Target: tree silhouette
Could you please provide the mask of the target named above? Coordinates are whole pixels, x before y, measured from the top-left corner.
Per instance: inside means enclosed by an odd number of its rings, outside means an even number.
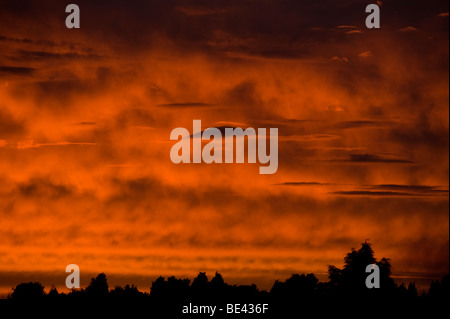
[[[193,281],[191,286],[192,292],[193,297],[196,298],[203,299],[208,297],[209,295],[209,281],[207,276],[205,272],[200,272],[198,276]]]
[[[45,295],[44,288],[41,283],[35,282],[30,282],[28,283],[22,283],[16,286],[14,290],[11,295],[11,299],[18,301],[25,301],[40,300]]]
[[[201,272],[193,281],[171,277],[167,279],[160,277],[153,282],[149,293],[140,292],[135,285],[117,286],[109,291],[107,276],[103,273],[92,279],[86,289],[74,289],[68,294],[60,293],[54,286],[46,295],[43,285],[37,282],[23,283],[15,287],[8,300],[0,300],[0,317],[4,316],[8,305],[19,305],[15,309],[25,309],[22,304],[43,305],[42,309],[52,309],[56,314],[71,308],[80,318],[87,313],[92,314],[91,309],[97,309],[99,317],[133,317],[148,311],[150,318],[179,318],[183,307],[190,304],[223,306],[227,303],[239,304],[250,303],[260,304],[265,303],[270,304],[270,317],[256,316],[256,318],[294,318],[313,316],[318,318],[339,315],[350,318],[359,317],[363,314],[375,317],[387,316],[394,317],[415,317],[419,314],[426,318],[434,316],[430,314],[442,312],[450,298],[450,276],[446,276],[440,281],[433,281],[428,292],[418,296],[417,288],[414,283],[397,286],[391,277],[391,264],[388,258],[377,261],[370,243],[364,242],[359,250],[352,249],[345,257],[342,269],[329,265],[329,281],[320,283],[314,274],[295,274],[284,281],[276,280],[269,293],[260,290],[254,285],[228,285],[220,273],[216,272],[210,282],[205,272]],[[366,267],[371,264],[376,264],[380,269],[381,289],[368,289],[365,284],[367,276]],[[216,314],[216,318],[223,318],[223,314]],[[246,318],[255,318],[246,314]],[[186,316],[186,318],[199,318]]]
[[[209,289],[212,297],[219,301],[222,301],[228,297],[226,295],[228,286],[226,284],[222,276],[219,272],[216,272],[214,278],[210,281],[209,285]]]
[[[178,279],[174,277],[169,277],[167,282],[164,277],[160,277],[152,283],[150,295],[151,299],[151,303],[154,309],[154,313],[161,317],[169,316],[170,314],[175,316],[178,313],[176,312],[182,305],[186,303],[190,295],[191,288],[189,279]]]
[[[313,296],[315,291],[318,280],[314,274],[302,275],[295,274],[290,278],[284,282],[276,281],[271,291],[271,293],[278,296],[283,299],[291,299],[304,298],[308,296]]]
[[[212,288],[212,289],[217,290],[223,289],[225,287],[225,283],[223,278],[221,274],[218,272],[216,272],[215,277],[211,280],[210,284]]]
[[[143,293],[139,291],[137,287],[133,285],[131,286],[127,284],[125,287],[117,286],[113,289],[111,290],[109,294],[112,298],[121,299],[135,299],[143,297]]]
[[[447,300],[447,302],[450,298],[450,275],[447,275],[443,277],[441,281],[433,281],[430,286],[429,295],[430,298],[441,301],[443,300]]]
[[[48,294],[49,297],[55,297],[59,296],[59,293],[56,287],[53,286],[50,290]]]
[[[108,295],[109,289],[107,281],[107,277],[106,274],[102,273],[95,278],[92,278],[89,285],[86,289],[86,292],[88,296],[92,298],[105,297]]]
[[[344,260],[344,266],[342,270],[334,266],[329,266],[329,273],[330,285],[341,293],[345,293],[360,296],[365,294],[374,292],[367,289],[366,284],[366,279],[368,275],[366,269],[368,265],[377,265],[380,270],[380,283],[385,291],[395,288],[395,284],[391,277],[391,265],[389,259],[383,258],[378,263],[374,256],[374,252],[370,243],[366,241],[359,250],[352,249],[352,251],[347,254]]]

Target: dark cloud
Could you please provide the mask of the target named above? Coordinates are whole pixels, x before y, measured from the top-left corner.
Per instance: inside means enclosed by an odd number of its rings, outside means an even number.
[[[394,191],[407,192],[413,195],[415,194],[419,195],[430,196],[448,196],[450,190],[446,189],[441,189],[443,188],[435,186],[413,185],[396,185],[393,184],[389,185],[376,185],[368,186],[366,187],[374,190],[389,191]]]
[[[50,55],[51,57],[51,52],[45,51],[29,51],[22,48],[39,48],[47,50],[54,49],[63,49],[67,51],[72,51],[72,55],[79,51],[81,56],[91,56],[87,54],[92,54],[93,57],[99,57],[93,54],[93,48],[84,45],[78,42],[70,42],[63,40],[54,41],[43,39],[37,39],[23,38],[3,36],[0,35],[0,41],[8,42],[12,43],[12,48],[20,48],[16,53],[12,59],[17,60],[21,57],[16,55],[22,55],[25,59],[29,53],[31,56],[35,55],[39,57]],[[56,52],[52,54],[58,55]],[[84,53],[86,55],[83,55],[80,53]]]
[[[377,197],[392,196],[399,196],[403,197],[414,196],[419,196],[408,193],[397,192],[381,191],[377,192],[373,191],[339,191],[337,192],[336,192],[331,193],[337,195],[354,196],[373,196]]]
[[[377,185],[369,186],[369,187],[377,189],[387,189],[402,190],[421,191],[430,191],[435,190],[438,188],[436,186],[432,186],[414,185],[396,185],[392,184],[390,185]]]
[[[36,70],[35,68],[27,67],[22,67],[4,66],[0,66],[0,76],[3,72],[3,74],[10,75],[24,75],[29,76],[33,74]]]
[[[36,41],[30,40],[32,39],[22,38],[17,38],[4,36],[0,36],[0,41],[11,42],[19,43],[23,43],[27,44],[35,42]]]
[[[20,195],[27,199],[32,198],[46,198],[50,200],[54,200],[63,197],[67,196],[73,193],[73,189],[66,185],[62,185],[56,184],[47,179],[35,179],[28,182],[22,183],[18,185],[18,189],[20,193]]]
[[[405,164],[413,164],[414,162],[405,159],[387,158],[380,155],[374,154],[351,154],[349,159],[347,161],[355,163],[391,163],[396,164],[394,163]]]
[[[338,42],[350,41],[345,33],[346,29],[337,29],[337,26],[351,26],[364,29],[365,7],[371,1],[346,1],[324,0],[319,5],[310,1],[283,0],[279,1],[245,1],[207,2],[195,0],[183,1],[179,0],[157,1],[135,1],[131,4],[118,1],[109,1],[107,8],[99,1],[80,0],[78,4],[83,11],[82,28],[92,30],[92,34],[98,41],[108,39],[111,46],[122,50],[125,45],[136,50],[154,47],[155,40],[162,37],[170,38],[186,50],[205,48],[222,52],[233,51],[270,58],[297,58],[317,49],[317,38],[327,42],[333,39]],[[383,3],[383,20],[384,28],[414,25],[421,27],[430,23],[423,16],[436,17],[440,13],[448,11],[448,4],[444,1],[435,1],[424,6],[420,1],[388,1]],[[3,4],[1,12],[14,18],[19,24],[23,18],[34,19],[38,24],[45,21],[51,25],[58,25],[58,30],[64,29],[65,3],[55,6],[53,2],[46,0],[37,5],[28,1],[22,1],[17,5]],[[344,31],[336,40],[339,30]],[[258,14],[254,13],[258,7]]]
[[[47,60],[55,60],[55,59],[59,60],[63,59],[74,60],[83,59],[98,60],[104,58],[104,57],[91,53],[87,53],[70,52],[60,53],[44,51],[28,51],[22,50],[16,53],[18,54],[12,59],[20,61]]]
[[[364,196],[387,197],[391,196],[410,197],[440,197],[444,198],[448,197],[449,190],[444,188],[435,186],[415,185],[401,185],[391,184],[389,185],[373,185],[363,186],[358,189],[353,190],[349,191],[341,191],[333,192],[331,193],[336,195],[357,196]]]

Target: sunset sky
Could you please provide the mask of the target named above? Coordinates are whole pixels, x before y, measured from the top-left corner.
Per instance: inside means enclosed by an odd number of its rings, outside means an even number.
[[[200,271],[220,271],[229,283],[255,283],[264,288],[295,273],[313,272],[324,275],[331,264],[341,267],[345,254],[369,238],[378,258],[391,257],[394,276],[413,278],[438,278],[449,271],[449,1],[387,0],[381,3],[382,26],[378,31],[365,28],[365,6],[375,1],[345,0],[229,0],[99,1],[73,0],[81,9],[81,29],[66,29],[65,1],[0,1],[0,295],[20,282],[32,280],[63,287],[68,263],[80,265],[83,287],[92,275],[104,272],[119,283],[134,283],[147,292],[154,277],[173,275],[192,278]],[[203,127],[279,128],[279,171],[273,175],[259,175],[259,164],[173,164],[170,159],[170,132],[179,126],[192,130],[192,120],[202,120]]]

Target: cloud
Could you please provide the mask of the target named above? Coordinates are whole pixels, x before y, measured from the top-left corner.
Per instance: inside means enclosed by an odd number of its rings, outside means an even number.
[[[447,133],[448,129],[441,125],[436,125],[432,124],[434,115],[432,115],[436,107],[433,105],[429,105],[428,109],[430,113],[423,113],[419,114],[408,124],[404,123],[395,127],[390,130],[390,138],[400,142],[411,147],[416,146],[424,146],[434,148],[448,149],[449,141],[448,135]]]
[[[334,61],[349,63],[350,61],[351,60],[347,57],[341,57],[335,56],[333,57],[329,60]]]
[[[15,75],[22,75],[29,76],[33,74],[36,70],[36,69],[28,67],[22,67],[4,66],[0,66],[0,74]]]
[[[346,32],[348,34],[362,34],[364,33],[360,30],[351,30]]]
[[[301,135],[285,135],[282,133],[279,139],[281,143],[282,142],[310,142],[325,141],[329,141],[338,140],[342,138],[343,137],[339,135],[323,134]]]
[[[2,2],[0,10],[1,37],[0,68],[0,188],[0,263],[3,273],[39,271],[54,273],[76,260],[87,274],[104,271],[126,277],[181,274],[193,277],[200,269],[224,270],[227,278],[255,277],[256,283],[302,271],[326,272],[327,264],[339,264],[348,249],[371,237],[378,254],[392,258],[396,272],[438,273],[448,271],[448,235],[448,25],[435,14],[449,11],[446,3],[401,0],[383,4],[383,29],[351,36],[346,33],[364,29],[364,9],[359,1],[323,1],[320,6],[313,2],[292,0],[274,1],[229,1],[218,3],[191,1],[109,1],[107,6],[98,2],[78,0],[82,11],[82,31],[64,28],[64,3],[26,1]],[[174,165],[170,160],[170,132],[177,127],[191,128],[193,119],[201,119],[205,127],[280,128],[279,171],[274,177],[259,176],[257,165]],[[406,26],[413,26],[421,32],[397,32]]]
[[[389,185],[377,185],[369,186],[373,188],[384,189],[389,189],[402,190],[421,191],[428,191],[437,190],[435,189],[439,187],[434,186],[414,185],[396,185],[393,184]]]
[[[49,200],[53,200],[60,197],[66,196],[72,193],[72,190],[68,187],[64,185],[60,185],[54,184],[47,180],[40,179],[36,179],[28,182],[19,184],[18,188],[20,195],[28,199],[33,197],[38,198],[45,198]]]
[[[23,135],[26,131],[26,127],[25,123],[21,122],[21,121],[14,118],[7,109],[0,109],[0,138],[4,139],[15,138]]]
[[[331,193],[335,195],[354,196],[362,196],[369,197],[373,196],[378,197],[388,197],[392,196],[407,197],[435,197],[448,198],[449,190],[443,187],[434,186],[418,185],[408,185],[386,184],[380,185],[363,185],[355,189],[348,191],[335,191]]]
[[[336,195],[357,196],[373,196],[377,197],[382,196],[401,196],[399,197],[408,196],[415,196],[407,193],[397,192],[393,192],[383,191],[385,192],[377,191],[379,192],[371,191],[340,191],[338,192],[337,192],[332,193]]]
[[[59,60],[66,59],[70,60],[85,59],[98,60],[104,58],[100,56],[92,53],[67,52],[62,53],[58,52],[38,51],[30,51],[20,50],[14,58],[14,60],[20,61],[47,60]]]
[[[350,154],[350,158],[342,161],[345,161],[343,162],[362,163],[377,163],[398,164],[414,164],[414,162],[409,160],[395,157],[386,157],[381,155],[375,154]]]
[[[196,102],[187,102],[183,103],[177,103],[161,104],[157,105],[161,107],[180,108],[198,108],[209,107],[213,107],[216,105],[206,103]]]
[[[345,25],[341,25],[343,26],[338,26],[337,29],[358,29],[358,28],[357,26]]]
[[[373,56],[373,52],[369,50],[370,51],[365,51],[359,54],[359,57],[366,58]]]
[[[392,184],[390,185],[375,185],[366,187],[375,190],[392,191],[400,191],[407,192],[412,195],[425,196],[448,196],[450,190],[435,186],[413,185],[398,185]]]
[[[331,185],[326,183],[312,182],[284,182],[286,183],[277,184],[277,186],[324,186]]]
[[[94,122],[89,122],[88,121],[84,122],[74,123],[74,125],[87,126],[94,126],[98,123]]]
[[[407,26],[409,27],[401,28],[400,31],[403,32],[417,32],[418,30],[418,29],[412,26]]]
[[[359,121],[346,121],[340,122],[335,124],[336,128],[343,129],[364,128],[377,127],[381,127],[389,125],[390,124],[386,122],[368,121],[361,120]]]

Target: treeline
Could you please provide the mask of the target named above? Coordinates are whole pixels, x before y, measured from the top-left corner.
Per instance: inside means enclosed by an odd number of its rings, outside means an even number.
[[[141,292],[134,285],[118,286],[111,289],[108,284],[107,276],[103,273],[92,279],[86,288],[74,290],[68,293],[59,293],[55,287],[46,294],[43,286],[38,282],[22,283],[15,287],[7,299],[1,303],[0,316],[2,308],[17,311],[25,310],[27,305],[33,305],[34,309],[61,311],[71,309],[72,313],[78,311],[80,315],[88,309],[101,312],[101,315],[117,316],[122,312],[129,314],[146,312],[148,318],[205,318],[209,316],[196,314],[188,315],[182,314],[183,307],[191,305],[213,305],[226,310],[215,314],[215,318],[287,318],[309,314],[319,317],[337,314],[345,314],[351,317],[357,313],[368,316],[389,311],[392,315],[395,311],[400,317],[408,314],[414,316],[422,314],[427,318],[431,312],[445,307],[450,298],[450,284],[448,275],[441,280],[432,282],[428,292],[419,293],[414,282],[408,286],[395,284],[391,276],[391,265],[388,259],[376,260],[370,244],[365,242],[359,250],[352,250],[345,258],[345,263],[342,269],[333,266],[329,266],[329,282],[320,282],[314,274],[302,275],[294,275],[285,281],[276,281],[270,291],[261,291],[254,285],[246,286],[228,285],[218,272],[210,281],[205,273],[200,273],[194,280],[160,277],[152,283],[150,293]],[[227,315],[226,304],[268,304],[269,314],[244,314]],[[374,263],[379,266],[381,287],[377,289],[368,289],[366,285],[366,266]]]

